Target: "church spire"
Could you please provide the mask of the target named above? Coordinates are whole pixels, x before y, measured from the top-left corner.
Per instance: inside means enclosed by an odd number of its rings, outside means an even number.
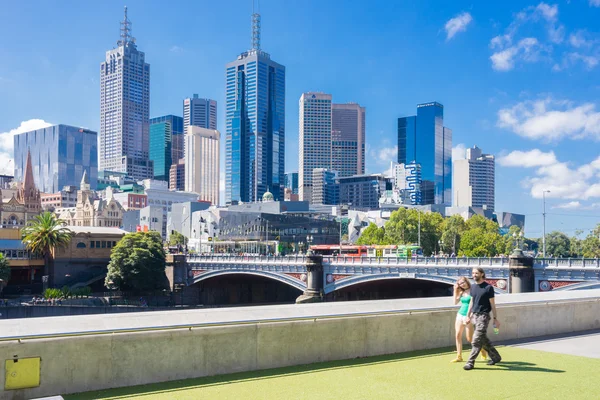
[[[24,173],[23,184],[23,188],[26,194],[27,193],[31,193],[31,189],[35,190],[35,184],[33,176],[32,168],[30,151],[28,150],[25,169]]]

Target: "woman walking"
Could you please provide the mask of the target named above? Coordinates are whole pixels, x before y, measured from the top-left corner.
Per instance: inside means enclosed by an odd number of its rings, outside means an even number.
[[[454,301],[455,305],[461,303],[455,320],[456,342],[457,357],[450,362],[452,363],[463,362],[462,353],[462,340],[463,332],[466,332],[466,338],[470,343],[472,339],[474,329],[467,315],[471,299],[470,290],[471,286],[469,280],[465,277],[460,277],[454,285]],[[487,353],[482,349],[482,356],[483,360],[487,360]]]

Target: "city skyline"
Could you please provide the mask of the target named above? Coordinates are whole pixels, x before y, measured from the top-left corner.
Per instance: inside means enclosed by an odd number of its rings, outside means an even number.
[[[474,7],[466,3],[410,6],[376,3],[363,15],[362,36],[353,28],[357,4],[350,2],[345,10],[310,1],[298,7],[265,1],[262,5],[264,46],[284,65],[294,65],[293,78],[288,79],[286,99],[286,171],[298,170],[296,139],[297,108],[292,106],[302,92],[316,90],[332,93],[339,102],[356,101],[370,110],[367,131],[367,173],[382,172],[394,158],[394,121],[399,117],[413,113],[414,104],[435,99],[446,106],[446,125],[453,127],[455,155],[474,144],[497,156],[497,209],[528,214],[528,232],[541,231],[541,188],[551,190],[547,200],[550,214],[599,214],[594,161],[599,155],[592,145],[598,128],[594,121],[600,89],[588,83],[598,77],[596,37],[591,30],[600,10],[584,2],[571,4],[524,2]],[[63,28],[25,33],[22,38],[32,52],[22,52],[9,42],[0,52],[6,62],[0,69],[0,104],[7,116],[0,121],[0,133],[16,129],[25,121],[32,131],[33,118],[54,124],[68,123],[99,131],[98,114],[98,59],[115,39],[116,22],[122,14],[122,5],[115,2],[99,7],[79,7],[60,14],[42,3],[27,15],[32,22],[47,17],[84,23],[86,34],[71,43],[78,49],[76,63],[54,45],[69,35]],[[157,3],[132,3],[129,8],[139,43],[153,69],[151,115],[181,114],[181,101],[192,92],[224,103],[223,65],[247,43],[250,7],[241,1],[228,17],[221,5],[210,5],[205,12],[216,20],[232,20],[232,28],[210,44],[181,41],[184,36],[172,35],[152,22],[158,11]],[[361,59],[344,70],[337,68],[349,49],[348,45],[322,46],[317,39],[325,32],[319,26],[334,9],[349,19],[337,27],[333,40],[354,35],[353,52],[363,52]],[[581,217],[549,216],[548,229],[568,230],[592,228]],[[182,70],[193,64],[199,50],[209,59],[192,76]],[[307,22],[310,14],[319,29],[307,32],[284,28]],[[319,64],[318,74],[301,57],[309,48],[310,60],[339,61]],[[446,24],[465,11],[473,17],[469,25]],[[412,51],[415,62],[395,64],[396,53]],[[419,31],[418,42],[430,55],[399,38],[414,36]],[[391,15],[406,15],[404,27],[391,27]],[[7,4],[7,13],[23,15],[26,9],[17,4]],[[35,106],[23,101],[34,93],[41,98]],[[1,32],[5,38],[15,22],[9,20]],[[181,83],[174,81],[170,74],[181,74]],[[219,130],[224,130],[222,110],[219,117]],[[433,65],[445,65],[433,74]],[[161,80],[153,73],[159,68]],[[196,74],[208,77],[200,81]],[[65,96],[56,97],[57,89]],[[391,63],[395,68],[382,68]]]

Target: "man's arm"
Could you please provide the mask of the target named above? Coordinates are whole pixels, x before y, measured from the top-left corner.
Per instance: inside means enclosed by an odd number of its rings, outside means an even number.
[[[493,317],[495,324],[496,322],[496,327],[499,327],[500,325],[500,324],[498,320],[498,316],[494,297],[490,298],[490,302],[492,309]]]
[[[472,315],[473,302],[473,298],[472,296],[470,301],[467,313],[467,317],[470,322]]]

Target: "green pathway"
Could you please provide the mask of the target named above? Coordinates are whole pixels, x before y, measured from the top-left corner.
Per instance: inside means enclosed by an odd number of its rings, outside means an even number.
[[[463,371],[462,364],[450,364],[453,354],[446,350],[438,350],[326,363],[179,381],[65,396],[65,400],[86,399],[217,399],[221,400],[278,399],[334,399],[338,400],[357,399],[527,399],[600,399],[600,381],[597,377],[600,370],[600,360],[510,347],[501,347],[503,362],[496,366],[488,366],[479,361],[473,371]]]

